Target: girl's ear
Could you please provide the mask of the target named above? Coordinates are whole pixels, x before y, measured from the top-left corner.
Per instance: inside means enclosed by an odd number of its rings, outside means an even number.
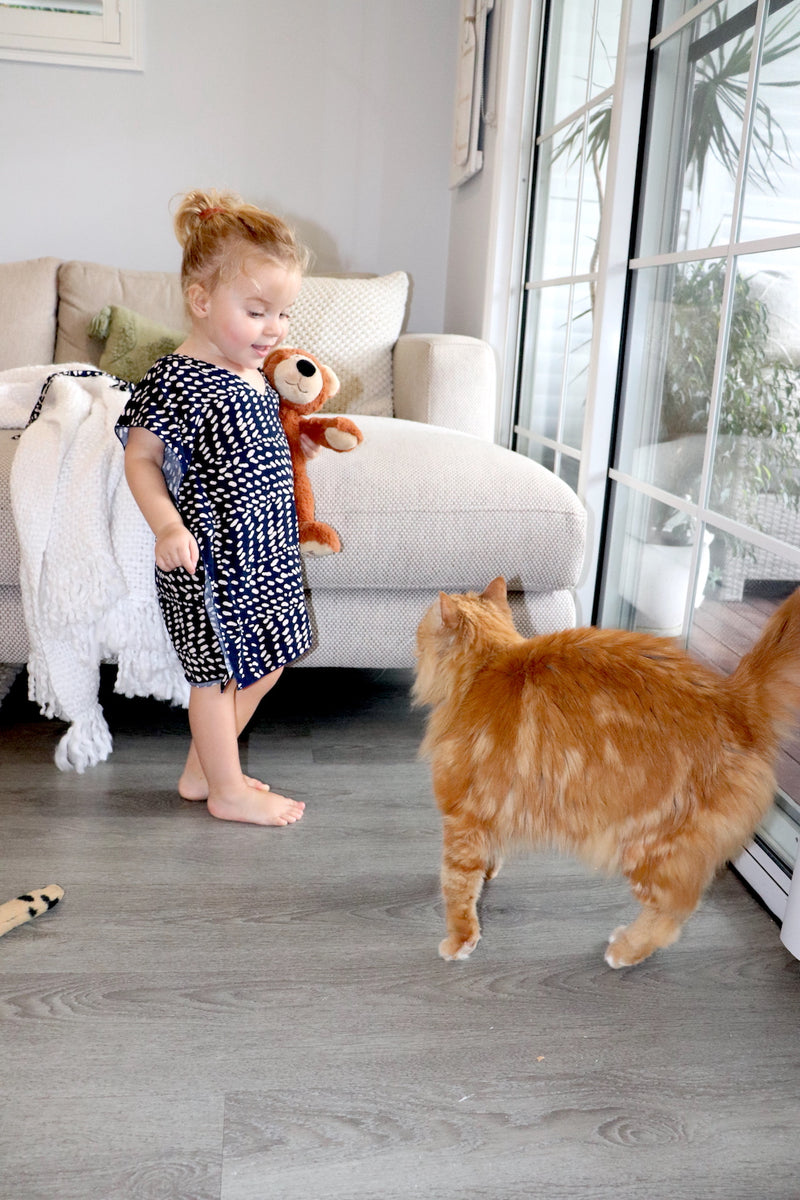
[[[195,282],[187,289],[186,296],[187,305],[192,316],[199,317],[205,316],[207,312],[209,296],[207,290],[201,282]]]

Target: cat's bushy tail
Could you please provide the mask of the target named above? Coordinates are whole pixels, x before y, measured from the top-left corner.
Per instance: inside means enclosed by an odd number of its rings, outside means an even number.
[[[755,645],[745,654],[731,677],[731,683],[744,694],[751,696],[762,714],[771,724],[776,736],[781,737],[792,727],[800,711],[800,587],[770,616]]]

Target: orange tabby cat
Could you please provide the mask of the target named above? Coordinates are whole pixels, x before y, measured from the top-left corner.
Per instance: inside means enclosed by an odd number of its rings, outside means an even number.
[[[773,764],[781,738],[800,706],[800,588],[770,618],[760,638],[728,679],[702,666],[670,640],[632,632],[583,628],[523,640],[514,627],[502,577],[480,594],[441,595],[419,624],[414,701],[432,707],[421,752],[431,759],[434,792],[443,818],[442,886],[448,932],[438,951],[447,960],[467,958],[481,935],[475,906],[484,882],[498,872],[505,850],[514,843],[547,844],[578,855],[593,866],[625,875],[642,909],[635,921],[612,932],[604,959],[614,968],[635,964],[674,941],[718,868],[740,851],[774,800]]]

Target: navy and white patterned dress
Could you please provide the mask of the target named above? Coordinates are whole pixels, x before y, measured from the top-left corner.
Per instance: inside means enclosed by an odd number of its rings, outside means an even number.
[[[124,446],[130,426],[145,427],[164,442],[163,472],[170,493],[183,520],[198,542],[201,556],[194,576],[181,567],[167,573],[156,567],[157,591],[164,619],[190,685],[201,686],[235,680],[244,687],[302,655],[311,645],[312,635],[304,593],[289,447],[279,418],[279,397],[266,380],[264,395],[231,371],[181,354],[170,354],[158,360],[134,389],[116,428]]]

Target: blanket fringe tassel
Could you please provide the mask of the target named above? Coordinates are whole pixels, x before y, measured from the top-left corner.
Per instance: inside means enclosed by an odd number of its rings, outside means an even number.
[[[58,744],[55,755],[55,763],[59,770],[66,771],[72,770],[82,774],[87,768],[107,759],[111,753],[113,744],[111,735],[99,703],[72,722]]]

